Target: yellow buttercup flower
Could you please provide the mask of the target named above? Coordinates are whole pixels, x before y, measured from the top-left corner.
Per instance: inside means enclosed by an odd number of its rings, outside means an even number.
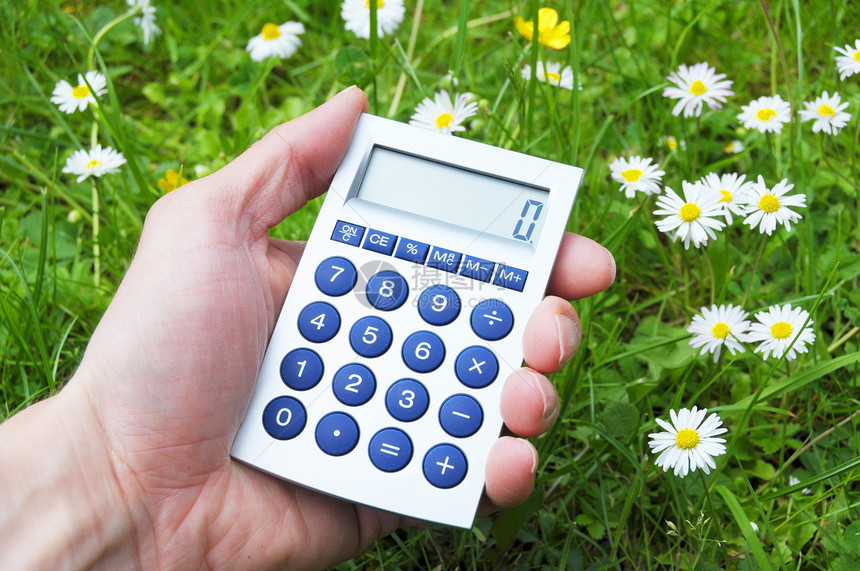
[[[165,174],[165,178],[158,181],[157,184],[159,188],[168,193],[183,185],[187,184],[189,181],[183,177],[180,178],[179,174],[176,170],[170,169]]]
[[[566,20],[558,23],[558,13],[553,8],[540,8],[538,15],[538,41],[542,44],[548,47],[559,50],[568,46],[571,40],[570,33],[570,23]],[[534,29],[534,21],[526,21],[523,17],[518,17],[516,21],[516,26],[519,32],[529,41],[533,41]]]

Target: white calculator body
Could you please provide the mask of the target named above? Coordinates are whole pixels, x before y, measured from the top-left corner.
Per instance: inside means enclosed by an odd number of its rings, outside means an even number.
[[[580,169],[364,114],[360,118],[350,146],[328,190],[271,338],[247,412],[232,447],[232,457],[276,476],[336,497],[423,520],[470,529],[484,488],[486,458],[502,427],[499,401],[505,379],[523,364],[522,337],[525,323],[543,295],[581,178]]]

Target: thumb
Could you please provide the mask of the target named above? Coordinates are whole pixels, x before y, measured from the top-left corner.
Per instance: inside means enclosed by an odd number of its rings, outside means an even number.
[[[326,190],[347,148],[360,113],[367,110],[366,95],[358,88],[353,86],[342,91],[326,103],[302,116],[274,128],[236,159],[211,176],[211,180],[227,203],[236,208],[238,217],[249,217],[271,228]]]

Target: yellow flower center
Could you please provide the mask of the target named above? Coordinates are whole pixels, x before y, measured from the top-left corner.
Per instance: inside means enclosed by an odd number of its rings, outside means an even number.
[[[273,40],[281,36],[281,33],[279,28],[276,24],[272,23],[266,23],[262,29],[262,33],[263,39],[268,41]]]
[[[73,88],[72,93],[73,97],[78,98],[76,99],[81,99],[85,98],[90,95],[91,91],[87,85],[79,85]]]
[[[102,163],[99,161],[95,159],[94,159],[87,163],[86,168],[89,169],[100,167]]]
[[[701,95],[707,91],[705,84],[701,80],[696,80],[691,84],[690,89],[690,93],[694,95]]]
[[[643,174],[641,170],[635,169],[629,169],[622,172],[621,174],[624,179],[629,182],[633,182],[637,181]]]
[[[679,430],[676,436],[676,444],[679,448],[686,449],[694,448],[699,442],[699,437],[695,429],[685,428],[680,430]]]
[[[718,202],[718,203],[722,202],[727,203],[731,202],[733,197],[732,196],[731,192],[727,190],[720,190],[719,192],[721,193],[722,197]]]
[[[826,104],[822,104],[818,109],[818,113],[823,116],[828,115],[832,117],[836,116],[835,115],[835,112],[833,108]]]
[[[730,329],[728,325],[719,321],[712,329],[712,335],[716,338],[725,339],[730,331]]]
[[[668,138],[670,139],[667,139],[666,143],[669,149],[674,151],[678,148],[678,144],[677,140],[673,138]]]
[[[757,119],[761,121],[768,121],[777,115],[774,110],[768,108],[764,108],[759,110],[756,114]]]
[[[377,0],[377,10],[381,9],[384,5],[384,1],[382,0]],[[365,3],[366,8],[370,9],[370,0],[366,0]]]
[[[696,204],[692,203],[685,203],[681,208],[679,213],[682,220],[689,223],[696,220],[700,215],[700,208]]]
[[[776,211],[780,208],[780,203],[778,198],[771,194],[769,192],[760,198],[758,205],[760,209],[768,213],[772,213]]]
[[[448,127],[453,118],[452,114],[446,112],[441,114],[436,118],[435,122],[436,126],[440,129]]]
[[[546,76],[550,79],[550,81],[558,83],[560,80],[561,76],[558,74],[551,72],[546,72]]]
[[[784,339],[789,337],[792,333],[792,325],[786,322],[782,321],[774,324],[770,327],[771,334],[774,338],[779,339]]]
[[[853,59],[858,62],[860,62],[860,49],[853,54]]]

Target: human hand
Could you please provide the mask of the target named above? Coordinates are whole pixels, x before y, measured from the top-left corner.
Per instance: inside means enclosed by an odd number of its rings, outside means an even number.
[[[318,568],[346,559],[402,524],[398,516],[321,495],[276,479],[230,459],[230,446],[246,407],[267,344],[304,245],[272,239],[269,230],[326,189],[348,145],[358,115],[367,107],[363,92],[352,87],[311,113],[274,129],[229,165],[160,199],[149,211],[136,255],[116,295],[95,332],[76,375],[56,398],[55,411],[73,411],[94,441],[74,472],[86,474],[122,507],[96,517],[120,519],[115,527],[131,534],[132,556],[142,567]],[[559,411],[557,393],[544,375],[560,369],[578,350],[581,326],[568,301],[549,296],[536,308],[527,325],[523,343],[527,367],[513,373],[504,386],[501,408],[507,428],[523,438],[543,434]],[[485,511],[519,504],[531,493],[538,454],[527,440],[502,436],[493,448],[487,464]],[[590,240],[570,234],[564,238],[549,290],[567,299],[581,298],[606,288],[615,276],[610,253]]]

